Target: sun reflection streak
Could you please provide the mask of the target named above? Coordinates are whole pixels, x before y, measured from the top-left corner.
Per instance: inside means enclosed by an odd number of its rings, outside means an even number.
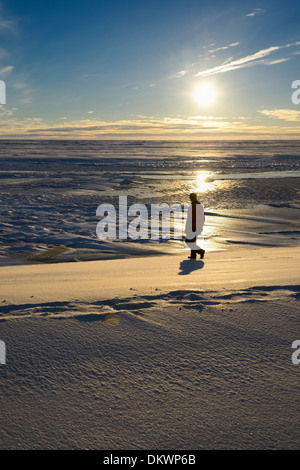
[[[199,171],[196,173],[196,177],[194,183],[194,191],[200,193],[204,193],[207,191],[212,189],[212,184],[214,180],[212,178],[212,173],[210,172],[203,171]]]

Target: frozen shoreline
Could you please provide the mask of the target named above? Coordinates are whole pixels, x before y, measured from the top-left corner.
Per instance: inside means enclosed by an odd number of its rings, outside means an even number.
[[[121,258],[144,257],[169,254],[186,256],[188,252],[187,247],[183,240],[130,240],[99,240],[96,235],[96,228],[99,218],[94,217],[93,223],[89,222],[77,221],[80,215],[71,217],[66,213],[48,215],[38,211],[39,217],[35,216],[35,220],[29,223],[25,216],[21,226],[18,216],[18,226],[14,226],[14,221],[2,224],[2,233],[0,243],[0,266],[47,263],[53,263],[117,259]],[[299,208],[295,206],[285,207],[274,207],[262,205],[258,205],[252,209],[234,209],[217,211],[206,209],[206,219],[203,232],[198,241],[207,252],[226,251],[246,246],[251,250],[260,247],[283,247],[296,246],[300,244],[300,233]],[[29,204],[23,212],[31,210]],[[55,220],[52,225],[50,219]]]
[[[105,202],[117,207],[119,196],[128,196],[128,204],[141,203],[146,205],[166,203],[170,206],[175,203],[183,205],[189,203],[188,194],[195,191],[204,206],[207,217],[204,234],[206,251],[227,250],[245,245],[251,248],[261,246],[291,246],[299,243],[300,177],[286,178],[299,173],[300,143],[296,141],[240,142],[176,142],[43,141],[0,141],[0,164],[1,202],[0,265],[48,262],[81,261],[171,253],[178,254],[184,253],[185,248],[182,242],[156,243],[149,240],[104,243],[96,238],[96,227],[99,219],[96,215],[97,206]],[[257,179],[225,179],[252,175]],[[261,180],[261,175],[274,176]],[[156,179],[149,179],[144,175],[150,175]]]

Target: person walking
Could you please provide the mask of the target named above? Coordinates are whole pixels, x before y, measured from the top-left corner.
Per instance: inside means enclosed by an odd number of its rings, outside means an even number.
[[[186,238],[185,236],[185,241],[188,246],[191,250],[191,255],[188,257],[191,259],[196,259],[197,254],[199,254],[201,259],[204,259],[205,250],[201,248],[197,245],[197,239],[198,235],[202,232],[205,219],[204,208],[202,204],[198,200],[196,193],[191,193],[189,196],[191,203],[188,209],[185,230]]]

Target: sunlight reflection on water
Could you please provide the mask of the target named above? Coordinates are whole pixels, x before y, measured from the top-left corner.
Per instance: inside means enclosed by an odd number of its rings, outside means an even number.
[[[203,171],[199,171],[195,172],[195,178],[199,181],[203,181],[208,178],[210,181],[215,180],[250,179],[260,179],[285,178],[300,177],[300,171],[296,170],[292,171],[272,171],[258,172],[236,173],[227,173],[221,174]],[[145,174],[141,173],[136,174],[133,176],[140,177],[145,179],[166,180],[193,180],[193,174],[181,173],[159,173],[149,173]]]

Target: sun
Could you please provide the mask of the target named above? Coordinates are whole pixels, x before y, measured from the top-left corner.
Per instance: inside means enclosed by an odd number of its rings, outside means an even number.
[[[202,85],[197,88],[195,92],[195,96],[197,101],[200,105],[211,105],[215,100],[216,96],[216,92],[214,88],[210,85]]]

